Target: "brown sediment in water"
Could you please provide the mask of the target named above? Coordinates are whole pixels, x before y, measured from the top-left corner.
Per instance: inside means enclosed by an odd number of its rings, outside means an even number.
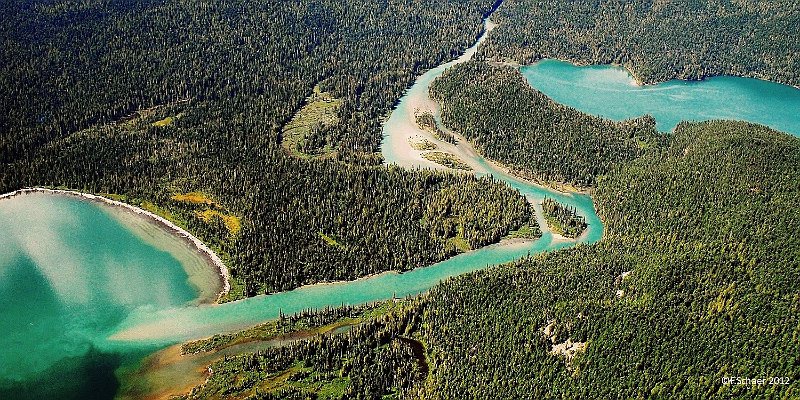
[[[181,344],[174,345],[148,356],[137,370],[123,380],[130,382],[135,382],[142,386],[128,388],[128,392],[118,396],[118,400],[167,400],[177,396],[188,394],[192,389],[205,383],[213,372],[209,366],[225,357],[251,353],[273,347],[284,346],[300,340],[305,340],[320,335],[336,334],[343,326],[339,326],[335,329],[323,330],[319,328],[288,333],[266,340],[255,339],[242,341],[213,351],[188,354],[182,354]],[[350,327],[358,324],[344,325]]]
[[[75,196],[84,199],[98,202],[121,209],[136,215],[145,217],[166,231],[172,234],[195,248],[201,254],[208,264],[217,269],[222,288],[217,297],[217,301],[230,291],[230,281],[228,269],[216,253],[201,241],[187,231],[168,220],[151,212],[139,208],[126,203],[114,200],[101,196],[75,191],[35,187],[21,189],[8,193],[0,195],[0,200],[30,193],[40,193]]]

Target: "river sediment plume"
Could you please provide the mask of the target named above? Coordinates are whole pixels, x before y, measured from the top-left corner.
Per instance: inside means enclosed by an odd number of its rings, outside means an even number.
[[[76,191],[44,188],[27,188],[0,195],[0,200],[33,193],[45,193],[50,194],[75,196],[87,200],[100,202],[150,220],[156,223],[175,236],[180,238],[194,247],[198,252],[202,254],[212,268],[217,269],[221,288],[216,297],[218,299],[228,293],[230,289],[229,274],[228,269],[217,254],[201,241],[185,230],[166,219],[151,212],[139,208],[126,203],[110,199],[105,197]],[[125,222],[136,224],[135,220],[122,217]]]

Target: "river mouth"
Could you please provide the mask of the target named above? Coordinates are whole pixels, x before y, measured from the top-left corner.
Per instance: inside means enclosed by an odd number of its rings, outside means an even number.
[[[4,306],[0,326],[4,333],[0,339],[0,393],[14,394],[3,398],[37,398],[50,397],[111,398],[118,384],[113,371],[122,365],[142,355],[143,347],[131,347],[122,352],[110,351],[103,346],[108,331],[134,310],[196,305],[214,298],[222,285],[205,258],[184,241],[137,215],[135,224],[116,207],[62,193],[27,192],[0,200],[0,226],[4,227],[0,241],[0,300]],[[97,391],[83,390],[94,385]]]

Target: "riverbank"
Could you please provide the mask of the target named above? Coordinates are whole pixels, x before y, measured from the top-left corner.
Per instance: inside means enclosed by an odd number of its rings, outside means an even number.
[[[122,372],[123,380],[127,384],[117,396],[117,400],[167,400],[190,393],[193,388],[204,385],[211,376],[210,365],[224,358],[245,353],[252,353],[272,347],[282,346],[301,340],[309,338],[311,336],[287,335],[283,337],[262,341],[251,341],[211,352],[192,354],[181,354],[181,344],[173,345],[152,354],[143,360],[138,368],[133,369]]]
[[[554,197],[562,200],[581,201],[577,197],[591,193],[585,188],[573,188],[548,182],[535,182],[496,162],[482,157],[472,143],[458,133],[453,131],[443,124],[441,117],[443,105],[432,99],[429,93],[430,86],[445,70],[455,65],[469,61],[475,54],[479,45],[484,41],[488,33],[497,26],[487,17],[483,34],[472,47],[466,50],[464,54],[456,59],[425,72],[406,93],[386,120],[384,126],[384,139],[382,145],[382,152],[387,164],[394,164],[407,169],[431,169],[455,171],[457,173],[473,173],[479,175],[491,175],[499,179],[507,181],[513,187],[520,189],[534,208],[539,225],[542,233],[553,233],[557,244],[589,240],[589,235],[583,235],[575,240],[561,238],[549,229],[538,205],[544,197]],[[469,167],[471,171],[454,170],[424,157],[425,152],[440,151],[450,154]],[[444,137],[450,136],[456,139],[454,143],[439,139],[433,132],[417,125],[416,115],[427,112],[432,114],[439,130],[443,131]],[[587,209],[584,216],[591,220],[594,212]],[[603,226],[598,218],[596,225]],[[418,146],[423,142],[426,146]]]
[[[132,314],[109,335],[110,346],[131,340],[142,343],[174,343],[243,330],[277,317],[310,309],[369,303],[383,300],[417,295],[446,279],[493,265],[502,264],[535,254],[569,247],[578,243],[594,243],[602,238],[603,226],[595,214],[591,198],[577,193],[563,193],[510,175],[479,155],[467,140],[461,139],[460,146],[433,139],[441,150],[455,152],[475,168],[474,172],[480,176],[491,175],[515,188],[533,204],[537,221],[543,231],[540,239],[505,238],[498,243],[462,253],[436,264],[404,272],[388,271],[350,281],[324,282],[305,286],[289,291],[258,296],[220,305],[160,311],[156,313],[142,311]],[[438,111],[439,105],[428,97],[428,87],[447,67],[469,60],[477,49],[477,45],[494,26],[487,18],[483,34],[476,44],[457,59],[425,72],[406,93],[384,123],[384,138],[381,149],[388,163],[407,168],[444,168],[421,157],[419,152],[412,152],[410,140],[421,133],[427,138],[431,136],[416,126],[415,113],[418,109]],[[540,201],[545,197],[553,197],[580,210],[592,223],[579,239],[568,239],[550,232],[542,215]]]
[[[216,299],[217,301],[224,296],[230,291],[230,279],[228,269],[217,254],[204,243],[187,231],[168,220],[151,212],[144,210],[129,204],[97,195],[68,190],[35,187],[21,189],[8,193],[0,195],[0,200],[25,195],[31,193],[42,193],[73,196],[88,200],[102,203],[148,219],[179,239],[194,247],[203,257],[207,262],[211,266],[217,270],[222,288],[218,294]]]

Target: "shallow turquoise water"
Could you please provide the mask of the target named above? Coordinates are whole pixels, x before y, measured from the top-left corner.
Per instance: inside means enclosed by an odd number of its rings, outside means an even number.
[[[655,85],[638,86],[628,72],[623,68],[606,65],[579,67],[567,62],[552,60],[544,60],[532,65],[520,67],[521,72],[530,85],[560,103],[570,106],[587,113],[615,120],[622,120],[649,114],[656,118],[658,130],[671,131],[681,120],[698,121],[718,119],[744,120],[769,126],[775,129],[800,136],[800,89],[763,80],[727,76],[713,77],[703,81],[688,81],[674,80]]]
[[[0,398],[110,398],[117,389],[113,371],[131,355],[131,351],[121,354],[99,350],[109,331],[135,309],[154,309],[191,304],[198,294],[187,280],[187,274],[177,260],[169,253],[156,249],[126,228],[97,204],[70,196],[35,193],[0,200],[0,302],[3,306],[0,318]]]

